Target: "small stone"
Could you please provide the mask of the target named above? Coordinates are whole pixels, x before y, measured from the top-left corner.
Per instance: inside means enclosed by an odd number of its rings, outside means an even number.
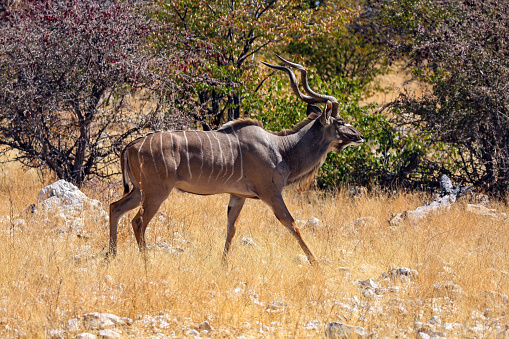
[[[331,266],[333,265],[333,261],[329,259],[325,256],[324,256],[319,259],[320,264],[327,265],[327,266]]]
[[[316,330],[318,329],[320,324],[318,320],[312,320],[314,321],[307,322],[304,326],[305,329],[308,330]]]
[[[299,265],[309,264],[309,262],[306,256],[301,254],[297,255],[295,259]]]
[[[242,245],[246,246],[247,247],[251,247],[256,248],[259,246],[250,238],[245,236],[243,237],[242,237],[240,241]]]
[[[375,226],[378,224],[376,219],[374,217],[368,216],[369,217],[365,217],[359,218],[351,222],[347,225],[347,228],[351,228],[356,231],[359,229],[364,227]]]
[[[62,339],[66,337],[66,334],[64,330],[58,329],[52,329],[48,331],[48,336],[53,339]]]
[[[129,318],[122,318],[112,314],[104,313],[92,312],[94,313],[88,313],[83,316],[83,323],[86,328],[94,330],[109,329],[119,325],[130,325],[134,322]]]
[[[444,330],[449,331],[455,331],[462,330],[464,326],[462,324],[454,323],[445,323],[444,328]]]
[[[363,281],[361,280],[356,280],[355,283],[359,285],[361,287],[365,289],[370,289],[377,290],[380,288],[380,284],[376,282],[375,282],[373,278],[369,278],[369,279]]]
[[[305,229],[316,230],[321,226],[321,222],[318,218],[314,217],[310,217],[302,227],[303,228]]]
[[[76,318],[75,318],[68,320],[68,324],[66,328],[67,330],[68,331],[79,331],[81,328],[81,320]]]
[[[502,330],[497,332],[496,337],[496,339],[508,339],[509,337],[509,329],[504,329]]]
[[[370,300],[374,298],[376,294],[375,293],[373,289],[367,289],[362,292],[363,297],[365,297],[365,298]]]
[[[186,335],[191,336],[199,336],[200,334],[197,330],[193,329],[189,329],[186,331]]]
[[[105,275],[104,278],[105,282],[111,285],[112,284],[114,283],[114,279],[109,275]]]
[[[461,287],[453,282],[451,281],[442,281],[435,284],[434,287],[435,292],[439,293],[441,296],[454,297],[459,297],[463,295],[464,293]]]
[[[269,304],[268,304],[266,308],[266,311],[269,313],[276,313],[283,312],[286,308],[288,306],[286,303],[282,302],[273,302]]]
[[[91,333],[85,332],[79,334],[72,338],[75,339],[96,339],[97,337],[96,335]]]
[[[467,204],[467,209],[466,207],[467,212],[485,216],[488,216],[495,219],[500,219],[502,220],[507,219],[507,214],[500,212],[500,214],[497,210],[493,209],[490,209],[482,205],[471,204]]]
[[[102,339],[113,339],[120,338],[120,334],[117,332],[109,329],[99,330],[99,338]]]
[[[195,326],[194,325],[194,329],[200,332],[203,331],[209,331],[209,333],[212,329],[212,328],[208,321],[205,321],[201,323]]]
[[[325,334],[326,338],[367,338],[368,335],[363,327],[349,325],[338,322],[332,322],[326,327]]]
[[[440,318],[441,317],[435,316],[434,316],[428,321],[428,325],[429,324],[435,327],[436,327],[440,326],[442,322]]]
[[[408,277],[412,279],[413,279],[417,278],[418,274],[419,273],[415,270],[403,267],[404,268],[390,269],[386,272],[384,272],[381,276],[381,278],[388,278],[393,279],[393,280],[397,278]]]

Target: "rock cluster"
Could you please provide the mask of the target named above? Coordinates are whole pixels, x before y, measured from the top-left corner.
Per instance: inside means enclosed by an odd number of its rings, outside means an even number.
[[[21,232],[27,224],[27,220],[37,217],[38,222],[47,223],[51,225],[53,230],[60,234],[71,232],[82,235],[85,223],[100,225],[107,223],[109,218],[108,213],[104,210],[100,201],[89,198],[74,185],[64,180],[60,180],[43,188],[38,194],[36,203],[27,206],[22,213],[11,221],[9,217],[3,216],[0,221],[8,221],[17,226],[17,230]]]

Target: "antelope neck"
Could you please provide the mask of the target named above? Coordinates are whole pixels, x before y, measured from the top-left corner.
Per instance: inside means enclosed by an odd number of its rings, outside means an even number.
[[[302,174],[314,169],[322,164],[328,152],[331,142],[327,141],[324,135],[321,124],[317,119],[294,133],[288,135],[280,136],[279,145],[282,157],[288,166],[291,172],[290,176],[299,176]]]

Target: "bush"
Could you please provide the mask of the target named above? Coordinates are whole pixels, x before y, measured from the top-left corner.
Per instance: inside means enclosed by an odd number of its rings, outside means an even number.
[[[402,2],[381,2],[380,13],[387,24],[396,27],[404,27],[403,31],[411,33],[406,40],[394,41],[394,51],[404,52],[416,78],[430,85],[431,90],[419,97],[407,93],[402,95],[391,106],[391,113],[397,116],[400,123],[405,124],[427,139],[429,147],[436,148],[434,158],[420,165],[423,172],[433,173],[438,171],[447,172],[458,180],[473,184],[495,194],[505,195],[509,187],[509,92],[506,87],[509,82],[509,5],[508,1],[494,0],[489,1],[479,0],[439,1],[412,0]],[[408,13],[399,17],[405,20],[394,20],[394,13]]]
[[[364,135],[367,142],[357,147],[349,147],[338,154],[330,153],[326,161],[320,170],[317,180],[319,187],[331,189],[349,185],[372,187],[380,183],[383,187],[408,186],[412,184],[411,175],[419,163],[420,159],[426,155],[426,149],[423,145],[423,140],[413,136],[406,136],[392,125],[387,117],[379,111],[374,111],[374,106],[360,107],[358,101],[361,91],[351,82],[338,78],[328,83],[322,82],[320,78],[311,71],[309,77],[311,86],[318,92],[334,95],[340,103],[340,115],[353,125]],[[259,95],[246,96],[256,118],[262,121],[267,129],[275,131],[291,127],[306,118],[305,104],[290,92],[286,74],[277,74],[266,81]]]

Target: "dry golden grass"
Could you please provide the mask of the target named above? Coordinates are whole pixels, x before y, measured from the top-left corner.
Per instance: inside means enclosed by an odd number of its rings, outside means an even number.
[[[296,220],[306,220],[313,215],[323,224],[315,229],[303,229],[302,234],[321,263],[318,269],[299,262],[296,257],[302,253],[296,242],[262,202],[249,200],[240,216],[228,267],[221,265],[221,253],[225,240],[227,195],[203,197],[173,192],[149,226],[147,233],[148,242],[163,241],[183,251],[175,253],[156,248],[139,253],[130,226],[131,213],[120,222],[118,257],[108,262],[104,258],[108,236],[108,225],[86,223],[83,234],[56,232],[57,222],[28,217],[26,225],[14,224],[5,218],[0,224],[1,247],[0,252],[0,337],[72,337],[81,332],[99,333],[82,327],[69,328],[69,320],[78,319],[90,312],[110,313],[135,320],[132,324],[114,328],[123,337],[192,337],[193,327],[207,320],[214,330],[201,336],[217,338],[244,338],[323,337],[326,325],[333,321],[359,326],[382,337],[414,337],[419,329],[429,333],[435,330],[426,324],[432,316],[439,316],[443,325],[436,330],[449,337],[492,337],[508,326],[508,305],[502,294],[509,292],[509,222],[465,212],[465,202],[459,202],[450,210],[434,215],[419,222],[390,227],[387,222],[392,214],[415,208],[431,197],[405,193],[390,197],[366,195],[353,198],[341,193],[324,196],[317,192],[299,193],[288,190],[284,196]],[[33,171],[24,172],[15,165],[2,165],[0,179],[1,215],[16,215],[35,200],[40,189],[51,182],[50,177],[44,180]],[[120,186],[99,182],[82,189],[89,197],[101,200],[105,207],[120,195]],[[379,277],[389,269],[402,267],[418,270],[418,277],[392,280]],[[354,281],[372,278],[381,285],[374,293],[368,294]],[[362,217],[372,217],[376,220],[355,227],[351,222]],[[509,214],[508,206],[492,203],[488,206]],[[257,247],[242,245],[243,236],[253,239]],[[462,326],[449,331],[445,329],[445,323],[456,323]]]

